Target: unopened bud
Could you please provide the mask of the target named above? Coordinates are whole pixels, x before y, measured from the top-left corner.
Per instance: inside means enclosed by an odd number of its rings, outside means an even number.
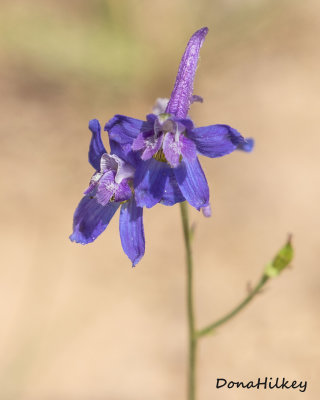
[[[292,235],[289,235],[287,242],[280,250],[276,255],[271,263],[267,265],[264,274],[269,277],[274,277],[279,275],[281,271],[285,269],[290,263],[292,260],[294,255],[294,251],[291,243]]]

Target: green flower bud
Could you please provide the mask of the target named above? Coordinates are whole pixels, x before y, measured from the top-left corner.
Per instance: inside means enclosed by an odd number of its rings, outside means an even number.
[[[292,260],[294,255],[294,251],[291,243],[292,235],[289,235],[287,242],[280,250],[276,255],[271,263],[268,264],[265,269],[264,274],[266,276],[270,278],[274,277],[279,275],[281,271],[285,269],[290,263]]]

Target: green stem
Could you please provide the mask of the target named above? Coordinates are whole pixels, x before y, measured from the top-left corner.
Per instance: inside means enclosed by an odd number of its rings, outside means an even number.
[[[188,377],[188,400],[195,400],[196,384],[196,361],[197,339],[195,325],[194,309],[193,300],[193,267],[191,243],[191,231],[189,226],[188,211],[186,202],[180,203],[180,207],[182,222],[184,236],[184,240],[186,255],[187,277],[187,306],[188,320],[189,342],[189,354]]]
[[[188,382],[188,400],[196,400],[196,359],[197,343],[198,339],[209,334],[235,316],[250,303],[268,281],[270,276],[264,273],[257,284],[241,303],[223,317],[202,329],[198,331],[195,326],[195,317],[193,299],[193,266],[191,242],[191,230],[189,224],[187,202],[181,202],[180,207],[184,238],[186,256],[187,278],[187,308],[188,320],[189,342]]]
[[[267,275],[262,275],[261,279],[255,287],[241,303],[230,312],[218,320],[204,328],[196,333],[196,337],[199,338],[211,333],[212,332],[217,328],[222,325],[228,321],[242,310],[260,291],[264,285],[265,285],[269,278]]]

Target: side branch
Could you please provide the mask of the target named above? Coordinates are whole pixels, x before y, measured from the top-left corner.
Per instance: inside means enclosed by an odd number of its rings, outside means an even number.
[[[198,331],[197,330],[196,336],[199,338],[211,333],[217,328],[222,325],[228,321],[240,312],[246,305],[250,303],[253,298],[257,295],[269,279],[269,277],[268,276],[264,274],[256,286],[249,294],[238,306],[221,318],[213,323],[202,329]]]
[[[280,249],[273,259],[266,267],[262,276],[260,280],[255,287],[239,305],[230,312],[223,317],[199,331],[196,331],[196,338],[199,338],[211,333],[217,328],[222,325],[228,321],[240,312],[246,305],[250,303],[253,299],[260,291],[270,278],[278,276],[283,270],[289,266],[293,258],[294,253],[291,241],[292,239],[292,235],[289,235],[287,241],[284,246]]]

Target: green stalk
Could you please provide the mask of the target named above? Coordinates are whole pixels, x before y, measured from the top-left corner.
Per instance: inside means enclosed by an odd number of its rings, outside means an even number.
[[[291,243],[291,237],[290,235],[285,245],[276,255],[271,263],[267,265],[260,279],[256,285],[244,299],[241,303],[224,316],[200,330],[197,330],[195,326],[195,317],[193,299],[193,266],[191,242],[191,230],[189,224],[187,202],[182,202],[180,205],[186,257],[187,277],[187,310],[188,322],[189,344],[188,371],[188,400],[196,400],[196,362],[197,340],[213,332],[214,330],[227,322],[245,308],[261,290],[270,278],[279,275],[281,271],[289,265],[293,257],[293,249]]]
[[[246,305],[250,303],[253,299],[260,291],[264,285],[265,285],[269,278],[268,276],[264,274],[261,278],[257,285],[255,287],[246,297],[243,301],[230,312],[218,320],[204,328],[196,333],[196,337],[199,338],[211,333],[217,328],[222,325],[228,321],[241,311]]]
[[[191,243],[191,231],[189,226],[188,211],[186,202],[181,202],[180,207],[183,230],[186,256],[187,278],[187,310],[188,320],[189,342],[189,351],[188,374],[188,400],[195,400],[196,392],[196,361],[197,339],[195,325],[194,309],[193,300],[193,265]]]

